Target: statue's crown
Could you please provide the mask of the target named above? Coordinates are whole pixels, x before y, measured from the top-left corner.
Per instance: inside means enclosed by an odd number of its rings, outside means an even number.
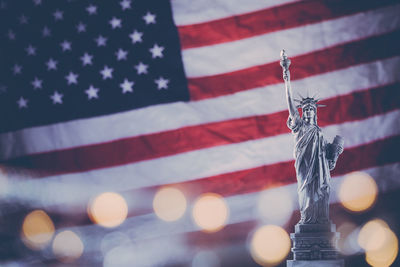
[[[307,98],[302,97],[301,96],[302,100],[294,99],[295,101],[299,103],[296,107],[298,108],[302,108],[302,109],[306,107],[307,106],[311,106],[315,109],[317,109],[319,107],[325,107],[326,105],[316,103],[321,99],[315,99],[312,97],[305,97]]]

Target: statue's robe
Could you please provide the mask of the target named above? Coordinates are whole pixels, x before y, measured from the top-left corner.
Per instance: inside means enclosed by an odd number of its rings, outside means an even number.
[[[301,118],[297,113],[294,119],[289,116],[287,123],[295,137],[295,148],[294,152],[296,173],[297,177],[299,202],[301,217],[300,223],[306,223],[310,224],[317,223],[329,223],[329,204],[330,182],[330,175],[328,162],[326,158],[326,153],[325,149],[328,143],[324,140],[321,130],[317,125],[311,124]]]

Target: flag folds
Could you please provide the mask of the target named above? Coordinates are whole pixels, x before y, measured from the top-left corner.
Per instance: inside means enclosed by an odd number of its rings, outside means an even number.
[[[165,263],[189,265],[203,242],[226,251],[246,242],[247,236],[262,219],[253,211],[264,191],[282,188],[290,191],[296,204],[296,179],[293,156],[293,137],[285,125],[288,115],[279,57],[280,50],[284,48],[293,62],[290,67],[293,91],[302,95],[316,94],[327,107],[318,109],[318,124],[330,142],[337,133],[345,139],[344,150],[331,176],[334,191],[347,174],[357,171],[365,172],[373,177],[383,195],[399,190],[400,160],[398,150],[400,139],[400,53],[400,4],[394,0],[372,1],[221,0],[128,1],[104,3],[89,1],[62,1],[58,3],[37,0],[18,7],[13,1],[2,1],[2,32],[7,38],[2,42],[1,85],[0,95],[3,115],[0,137],[0,159],[10,183],[4,197],[7,203],[23,203],[31,209],[45,209],[55,221],[56,227],[78,229],[86,245],[100,242],[106,233],[93,224],[86,212],[87,203],[101,192],[118,192],[127,200],[129,216],[119,230],[141,244],[142,256],[133,256],[128,260],[149,266]],[[191,203],[202,193],[215,193],[225,198],[229,211],[225,229],[206,240],[190,217]],[[176,225],[160,221],[153,212],[152,199],[157,190],[166,186],[178,187],[187,197],[189,204],[186,216]],[[79,263],[96,264],[103,262],[111,265],[119,257],[105,256],[112,249],[88,245]],[[11,261],[23,261],[23,252],[17,252],[18,257],[7,259]],[[335,206],[339,199],[332,192],[331,201]],[[168,255],[161,247],[171,243]],[[221,267],[230,262],[221,257]],[[89,260],[87,255],[104,255]],[[285,224],[291,232],[292,221]],[[150,252],[158,253],[158,258],[151,257]]]

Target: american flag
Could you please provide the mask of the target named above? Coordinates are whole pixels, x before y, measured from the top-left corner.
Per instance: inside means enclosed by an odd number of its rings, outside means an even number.
[[[84,253],[74,264],[86,266],[215,266],[257,266],[246,249],[248,236],[264,220],[255,211],[261,193],[274,188],[287,188],[296,199],[296,182],[293,154],[293,137],[286,125],[288,114],[279,56],[280,50],[284,47],[292,61],[291,70],[292,88],[301,95],[317,93],[327,107],[318,110],[318,124],[330,141],[337,133],[345,139],[345,148],[332,175],[332,186],[336,190],[346,174],[356,171],[368,172],[375,180],[379,188],[378,209],[395,223],[399,222],[400,213],[387,204],[398,199],[400,167],[400,92],[400,3],[395,0],[324,0],[299,1],[295,0],[226,0],[116,1],[40,0],[0,1],[1,32],[0,99],[0,158],[4,174],[0,217],[4,222],[0,252],[3,264],[58,264],[49,247],[37,252],[25,247],[19,237],[24,216],[31,210],[46,210],[58,231],[68,229],[78,234],[84,245]],[[223,230],[212,234],[202,232],[191,219],[190,208],[196,197],[209,192],[222,196],[229,207],[229,217]],[[128,218],[121,226],[111,229],[101,228],[90,220],[86,210],[89,200],[103,192],[118,192],[128,203]],[[165,185],[180,188],[190,203],[183,218],[173,223],[162,222],[153,212],[152,203],[154,194]],[[331,193],[333,222],[355,217],[339,207],[337,197]],[[202,265],[194,265],[199,252],[219,251]],[[290,233],[298,217],[295,211],[291,220],[284,225]],[[348,258],[357,264],[366,262],[358,254]],[[364,219],[377,214],[358,215],[357,225]],[[115,245],[104,242],[111,236]]]

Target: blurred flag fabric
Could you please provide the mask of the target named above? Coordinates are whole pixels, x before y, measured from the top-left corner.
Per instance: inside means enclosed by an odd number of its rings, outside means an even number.
[[[256,266],[250,255],[249,238],[258,226],[274,222],[274,215],[264,217],[257,209],[262,195],[273,190],[289,190],[292,207],[289,218],[280,224],[290,233],[298,218],[292,135],[286,125],[288,115],[279,57],[280,50],[284,47],[293,63],[290,68],[293,91],[303,96],[316,94],[327,107],[318,110],[318,124],[331,142],[336,133],[345,139],[345,148],[332,174],[331,217],[335,224],[351,222],[358,226],[375,217],[383,219],[397,233],[400,213],[394,204],[399,201],[400,149],[400,2],[395,0],[333,1],[260,0],[132,1],[25,0],[21,1],[1,0],[0,5],[1,28],[0,99],[0,156],[2,171],[0,182],[1,212],[1,263],[7,266],[58,264],[56,245],[61,238],[55,238],[39,250],[26,247],[21,239],[21,229],[26,215],[32,210],[44,210],[54,224],[56,233],[65,230],[73,231],[82,242],[83,251],[74,264],[85,266]],[[349,212],[342,208],[335,192],[348,174],[357,171],[373,176],[379,191],[375,206],[362,213]],[[229,214],[222,230],[204,234],[191,215],[194,201],[203,193],[215,193],[224,198]],[[88,203],[103,192],[116,192],[125,199],[128,209],[127,219],[119,226],[107,228],[95,224],[87,211]],[[163,186],[179,188],[189,203],[182,218],[173,222],[164,222],[153,212],[153,196]],[[355,266],[366,264],[361,250],[345,258]],[[267,206],[282,207],[280,200],[269,199]]]

